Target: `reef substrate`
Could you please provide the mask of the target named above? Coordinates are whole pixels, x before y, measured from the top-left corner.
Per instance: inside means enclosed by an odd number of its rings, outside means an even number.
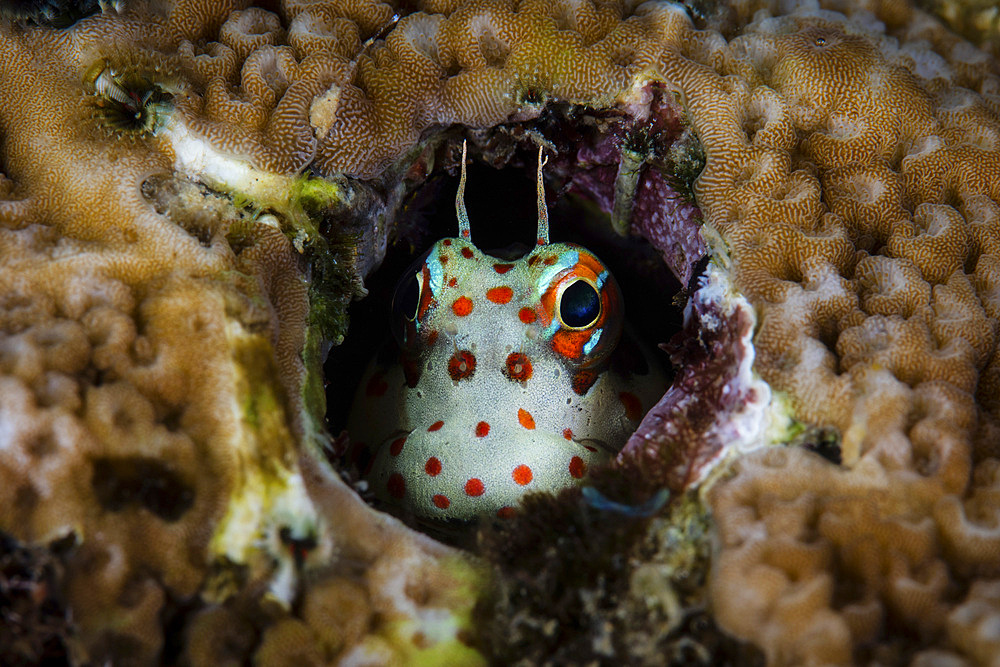
[[[0,14],[0,429],[0,611],[6,620],[2,660],[153,664],[485,664],[492,661],[528,664],[993,664],[1000,651],[1000,350],[1000,72],[990,6],[879,0],[667,2],[282,0],[259,8],[238,0],[112,3],[5,3]],[[441,543],[368,506],[335,455],[345,442],[327,434],[325,385],[351,382],[325,355],[349,334],[347,311],[399,236],[398,227],[442,173],[456,168],[462,138],[476,162],[518,169],[545,147],[552,200],[568,195],[612,236],[646,239],[684,310],[682,326],[659,333],[674,363],[674,382],[612,465],[575,490],[529,498],[513,520],[481,526],[463,550]]]

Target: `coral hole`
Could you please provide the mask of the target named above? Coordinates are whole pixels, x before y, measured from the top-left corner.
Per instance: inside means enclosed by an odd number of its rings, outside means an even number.
[[[390,303],[396,283],[407,267],[437,240],[458,234],[455,201],[459,175],[454,156],[456,141],[438,146],[434,163],[447,166],[434,172],[408,194],[392,222],[387,253],[382,265],[364,280],[370,295],[350,307],[350,330],[344,344],[332,350],[325,367],[327,383],[327,420],[334,434],[343,430],[358,382],[377,349],[390,336]],[[544,171],[552,242],[575,242],[592,250],[607,264],[621,285],[625,299],[626,317],[642,339],[653,345],[667,341],[681,328],[681,304],[674,299],[683,290],[654,248],[637,236],[622,238],[613,231],[610,218],[589,200],[565,192],[575,168],[574,152],[552,155]],[[537,150],[531,142],[503,144],[511,138],[505,129],[496,132],[497,139],[484,142],[479,150],[470,149],[465,197],[473,242],[485,252],[516,257],[528,252],[536,236],[538,216],[535,177]],[[669,365],[664,354],[662,361],[665,368]]]

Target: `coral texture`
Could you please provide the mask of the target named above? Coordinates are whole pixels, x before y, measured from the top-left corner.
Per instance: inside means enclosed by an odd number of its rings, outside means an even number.
[[[628,141],[594,142],[556,165],[592,160],[593,173],[566,182],[594,193],[618,232],[644,234],[686,285],[706,248],[714,262],[692,294],[675,358],[691,362],[607,476],[650,472],[637,487],[667,486],[675,495],[705,481],[718,544],[711,569],[710,610],[724,632],[758,646],[771,664],[970,664],[995,660],[1000,570],[1000,349],[1000,78],[990,6],[954,23],[986,44],[981,50],[905,0],[742,0],[686,3],[547,0],[438,0],[394,4],[372,0],[287,0],[260,8],[243,1],[177,0],[169,4],[133,2],[63,25],[44,14],[0,20],[0,531],[31,545],[74,543],[58,576],[75,628],[64,637],[89,661],[306,662],[477,664],[484,658],[466,644],[482,573],[467,558],[369,509],[325,462],[320,367],[326,342],[340,341],[346,301],[361,293],[360,276],[383,258],[391,220],[434,166],[435,150],[461,127],[479,147],[503,133],[548,145],[546,110],[562,104],[597,133],[626,116]],[[652,87],[675,95],[706,165],[687,200],[681,159],[664,159],[640,133],[663,119],[650,101]],[[633,635],[659,642],[682,624],[671,582],[654,565],[672,545],[647,535],[646,565],[606,579],[636,588],[623,617],[637,618],[654,597],[669,625]],[[589,509],[550,505],[546,514],[588,522],[591,510],[647,518],[661,509],[580,492]],[[566,641],[600,661],[622,643],[595,632],[595,641]],[[525,545],[547,555],[579,538],[537,544],[510,525]],[[506,553],[498,575],[517,582],[517,553]],[[548,627],[536,602],[524,600],[530,627]],[[603,552],[593,563],[622,568],[621,559]],[[656,662],[655,652],[632,647],[629,654]],[[665,536],[664,514],[647,524]],[[587,586],[563,599],[586,602]],[[703,220],[700,239],[684,238]],[[623,600],[598,586],[602,600]]]
[[[717,620],[723,628],[761,646],[771,664],[845,664],[876,655],[894,662],[908,660],[925,647],[980,661],[985,643],[977,624],[990,598],[976,578],[996,576],[1000,525],[987,497],[995,493],[997,413],[991,398],[997,351],[993,285],[1000,154],[996,64],[912,7],[890,2],[866,5],[830,2],[829,11],[807,2],[787,16],[771,16],[777,5],[743,3],[733,6],[741,18],[762,9],[729,43],[698,33],[709,69],[672,54],[664,59],[664,74],[685,91],[694,126],[706,149],[706,167],[694,189],[705,218],[727,242],[736,286],[756,306],[755,368],[773,389],[786,393],[796,419],[839,432],[840,467],[800,448],[761,451],[744,457],[711,493],[720,541],[712,587]],[[901,627],[910,639],[904,646],[893,639]]]
[[[175,3],[168,14],[97,14],[66,29],[7,23],[0,26],[0,135],[3,139],[0,193],[0,526],[24,542],[46,545],[71,534],[79,543],[68,558],[62,584],[76,629],[55,641],[72,641],[87,661],[150,664],[177,652],[184,637],[165,634],[167,620],[195,599],[205,614],[218,607],[248,614],[265,601],[288,610],[305,574],[320,581],[305,605],[316,632],[338,635],[327,643],[327,655],[447,655],[475,663],[476,654],[455,639],[470,606],[473,571],[451,551],[372,511],[314,456],[318,415],[307,413],[307,323],[311,315],[307,268],[293,244],[302,240],[302,204],[288,204],[289,193],[309,190],[282,172],[299,170],[312,156],[314,139],[305,119],[325,64],[297,63],[290,47],[272,45],[285,38],[277,15],[257,9],[242,10],[216,2]],[[225,140],[213,135],[210,114],[185,124],[202,84],[225,92],[237,62],[245,72],[241,100],[220,99],[241,131]],[[163,115],[157,137],[130,136],[125,125],[106,132],[123,111]],[[346,594],[369,615],[323,611]],[[153,88],[177,103],[153,109],[142,105]],[[190,55],[205,35],[219,36],[202,54]],[[191,662],[220,664],[200,657],[192,629]],[[257,648],[253,642],[232,659],[248,660]],[[96,66],[102,74],[88,88],[84,78]],[[258,649],[282,641],[275,630]],[[256,158],[271,171],[253,171]],[[227,150],[233,161],[212,160]]]

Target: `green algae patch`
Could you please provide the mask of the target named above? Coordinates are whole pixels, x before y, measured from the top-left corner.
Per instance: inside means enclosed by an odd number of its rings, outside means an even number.
[[[465,555],[442,557],[438,562],[443,578],[427,584],[427,593],[431,598],[424,610],[413,618],[387,622],[378,635],[388,642],[405,664],[420,667],[434,667],[438,665],[452,665],[464,667],[478,667],[490,664],[480,651],[470,643],[475,634],[473,613],[481,595],[490,585],[486,568]]]
[[[272,346],[264,335],[249,332],[236,322],[230,322],[227,333],[232,362],[234,409],[239,411],[242,430],[232,434],[227,445],[239,470],[222,518],[211,541],[211,553],[216,562],[228,564],[227,570],[245,567],[243,575],[252,580],[268,580],[268,594],[285,605],[292,603],[296,586],[294,554],[283,546],[288,539],[306,540],[319,533],[319,520],[296,466],[296,441],[290,429]],[[225,589],[211,584],[208,588]]]

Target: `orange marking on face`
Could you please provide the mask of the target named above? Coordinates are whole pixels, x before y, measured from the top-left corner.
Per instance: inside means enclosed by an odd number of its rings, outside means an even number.
[[[444,426],[444,422],[440,420],[435,422],[427,428],[428,432],[432,432],[440,430]]]
[[[477,478],[471,478],[466,483],[464,489],[466,495],[474,497],[480,496],[484,493],[485,489],[483,482]]]
[[[573,431],[569,428],[565,428],[562,433],[564,438],[568,440],[572,440],[573,436]]]
[[[388,383],[384,380],[381,372],[376,372],[367,383],[365,392],[367,396],[380,397],[384,395],[388,388]]]
[[[425,465],[425,472],[430,476],[436,476],[440,473],[442,469],[442,465],[439,459],[435,457],[430,457],[427,461]]]
[[[504,374],[513,381],[524,382],[531,378],[533,372],[533,368],[529,359],[525,354],[516,352],[508,355],[505,365]]]
[[[476,427],[475,431],[476,437],[484,437],[489,434],[490,429],[490,425],[484,421],[479,421]]]
[[[550,266],[556,263],[557,259],[557,257],[553,255],[552,255],[545,257],[543,260],[543,264],[547,266]]]
[[[461,317],[469,315],[473,309],[473,304],[472,300],[465,296],[460,296],[452,305],[452,309],[455,315]]]
[[[531,468],[525,464],[521,464],[514,469],[512,473],[512,477],[517,484],[521,486],[525,486],[531,482],[533,478],[533,474]]]
[[[634,394],[630,392],[619,392],[619,398],[624,407],[627,418],[634,421],[639,420],[642,414],[642,405],[640,399]]]
[[[569,466],[569,471],[572,477],[578,479],[582,478],[586,472],[586,464],[579,456],[572,456]]]
[[[390,455],[394,456],[398,456],[402,450],[404,444],[406,440],[406,436],[403,436],[394,440],[390,446]]]
[[[432,346],[436,343],[439,333],[437,330],[433,330],[428,332],[426,342],[428,346]]]
[[[453,287],[457,286],[457,278],[455,277],[450,277],[447,282],[447,286],[449,287]]]
[[[471,249],[467,247],[462,247],[461,252],[462,256],[467,259],[471,259],[474,255],[474,254]]]
[[[574,330],[560,329],[553,334],[551,345],[552,349],[558,354],[570,360],[578,360],[583,354],[583,350],[585,346],[590,339],[592,334],[592,330]]]
[[[435,506],[440,509],[447,509],[450,505],[450,501],[446,496],[438,494],[433,496],[432,501]]]
[[[430,281],[430,270],[425,264],[421,271],[421,283],[423,287],[420,291],[420,297],[417,312],[417,321],[423,321],[429,309],[437,304],[433,297],[433,290],[428,288]]]
[[[493,268],[495,272],[502,275],[514,268],[515,264],[494,264]]]
[[[537,316],[534,310],[528,307],[522,307],[519,312],[519,318],[523,323],[527,324],[531,324],[536,320]]]
[[[598,376],[594,370],[586,369],[579,371],[573,375],[571,383],[572,388],[575,393],[581,396],[585,395],[596,380]]]
[[[491,301],[498,304],[505,304],[511,301],[513,297],[513,292],[511,288],[506,286],[501,286],[488,289],[486,293],[487,298]]]
[[[391,496],[397,499],[401,499],[405,494],[405,480],[401,474],[397,473],[393,473],[389,478],[387,482],[387,490]]]
[[[518,408],[518,420],[521,426],[529,430],[535,429],[535,422],[532,415],[527,411],[522,408]]]

